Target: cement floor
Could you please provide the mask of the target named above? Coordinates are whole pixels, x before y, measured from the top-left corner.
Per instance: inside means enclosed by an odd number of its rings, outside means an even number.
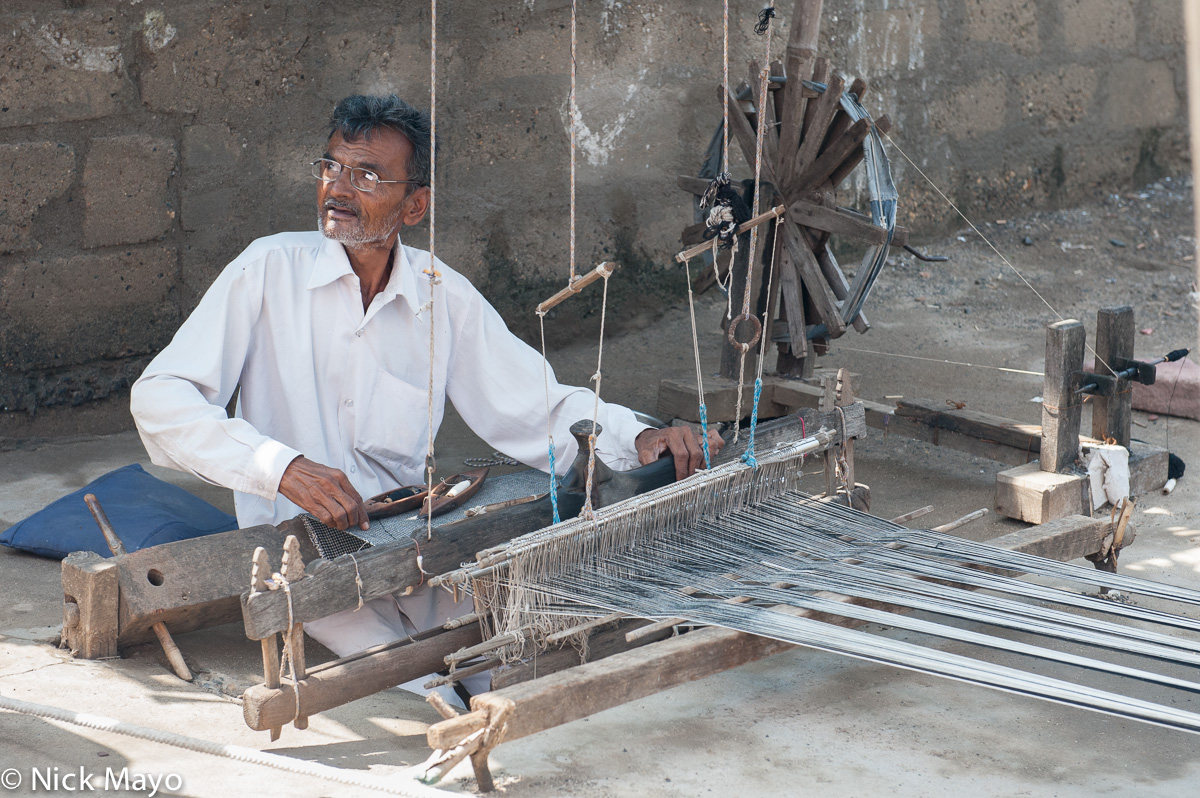
[[[501,747],[491,757],[498,784],[510,796],[861,796],[1073,796],[1118,795],[1194,796],[1200,772],[1200,747],[1195,736],[826,654],[797,650],[653,696]],[[404,769],[428,756],[423,731],[437,716],[421,699],[393,689],[312,718],[308,731],[287,728],[277,743],[245,727],[235,695],[261,679],[259,648],[235,624],[178,636],[197,681],[189,685],[172,676],[159,649],[137,646],[112,661],[76,661],[54,647],[62,617],[58,562],[0,549],[0,696],[104,715],[141,725],[274,752],[400,783]],[[32,773],[92,773],[99,793],[106,769],[156,777],[178,774],[183,787],[169,792],[202,798],[269,790],[296,797],[374,795],[367,790],[0,710],[0,774],[12,767],[24,780],[10,795],[33,795]],[[997,463],[871,431],[858,448],[858,479],[872,487],[873,511],[886,519],[931,503],[936,508],[918,524],[931,527],[993,504]],[[123,433],[0,453],[0,529],[116,467],[135,462],[229,510],[229,493],[149,464],[135,433]],[[1171,495],[1146,495],[1136,507],[1137,540],[1121,561],[1124,572],[1200,588],[1200,479],[1190,472]],[[976,371],[956,381],[943,378],[940,367],[916,369],[900,360],[872,361],[859,353],[864,397],[879,400],[898,395],[971,401],[972,408],[1036,423],[1039,379]],[[657,376],[689,376],[691,367],[687,315],[676,307],[664,319],[606,342],[605,396],[653,412]],[[939,352],[946,332],[920,315],[933,312],[896,302],[873,310],[880,346],[894,352]],[[1200,422],[1135,414],[1135,435],[1194,460],[1200,449]],[[996,325],[985,348],[1036,369],[1045,343],[1040,330]],[[450,413],[438,449],[443,465],[485,452]],[[594,368],[594,350],[582,343],[554,355],[561,379],[583,383]],[[991,515],[959,531],[981,540],[1020,528],[1018,524]],[[701,308],[702,347],[713,353],[719,304],[705,299]],[[474,788],[469,768],[461,765],[441,789],[460,793]],[[1040,672],[1071,679],[1068,668],[1043,665]],[[1135,694],[1154,700],[1157,691],[1133,685]],[[955,359],[988,362],[978,350]],[[112,794],[148,795],[151,789],[130,789]],[[1200,697],[1178,705],[1200,711]]]
[[[811,651],[795,651],[682,687],[499,748],[491,761],[505,792],[514,796],[755,795],[1095,795],[1193,795],[1200,770],[1200,749],[1189,735]],[[185,684],[167,672],[161,653],[148,645],[127,651],[119,661],[76,661],[56,648],[61,601],[57,562],[0,549],[0,695],[118,718],[135,724],[256,748],[396,779],[403,768],[425,758],[424,728],[437,717],[421,700],[394,689],[314,718],[308,731],[286,730],[277,744],[245,727],[234,694],[259,679],[259,649],[234,625],[179,636],[178,642],[198,676],[198,684]],[[27,778],[14,795],[30,794],[30,768],[105,773],[180,774],[185,795],[198,797],[240,792],[251,782],[297,796],[364,794],[363,790],[55,722],[0,711],[0,771],[13,766]],[[930,503],[937,509],[923,520],[930,526],[990,505],[997,464],[874,433],[858,451],[860,480],[873,486],[873,510],[884,518]],[[175,473],[149,467],[135,434],[123,434],[0,455],[0,523],[7,524],[113,468],[133,461],[226,507],[229,496]],[[1121,564],[1125,571],[1172,583],[1200,585],[1200,489],[1186,477],[1172,495],[1145,497],[1137,509],[1138,539]],[[1199,452],[1200,423],[1173,421],[1172,438]],[[991,536],[1016,525],[991,517],[962,530],[974,537]],[[446,787],[459,792],[472,786],[468,768],[459,768]],[[1043,671],[1070,678],[1066,668],[1048,666]]]

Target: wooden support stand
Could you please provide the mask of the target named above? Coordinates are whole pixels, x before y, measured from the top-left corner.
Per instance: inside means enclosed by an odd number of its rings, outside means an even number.
[[[1038,524],[1075,513],[1091,514],[1093,504],[1086,475],[1077,463],[1081,447],[1100,444],[1106,439],[1129,448],[1130,495],[1134,497],[1160,488],[1167,480],[1167,451],[1142,444],[1130,446],[1131,386],[1128,380],[1105,380],[1104,375],[1124,367],[1133,354],[1135,324],[1131,306],[1100,309],[1097,321],[1097,379],[1083,372],[1085,333],[1083,325],[1074,319],[1048,325],[1039,463],[1007,470],[997,475],[996,509],[1009,517]],[[1092,398],[1092,439],[1080,438],[1083,404]],[[1104,389],[1091,396],[1077,392],[1091,380],[1106,384]]]
[[[245,589],[245,563],[259,545],[279,549],[289,532],[303,529],[298,521],[275,526],[265,525],[156,546],[104,559],[90,552],[74,552],[63,560],[61,575],[64,598],[64,618],[63,645],[77,657],[93,659],[119,656],[120,647],[161,639],[154,627],[161,623],[175,634],[236,621],[240,618],[240,595]]]

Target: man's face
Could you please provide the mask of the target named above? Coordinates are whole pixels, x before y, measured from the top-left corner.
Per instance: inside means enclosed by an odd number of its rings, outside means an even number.
[[[404,183],[381,183],[371,192],[360,191],[351,185],[349,169],[343,169],[337,180],[331,182],[317,181],[320,231],[327,237],[350,246],[389,244],[401,226],[415,224],[423,218],[428,200],[428,189]],[[353,140],[346,140],[339,130],[330,138],[324,157],[337,161],[347,167],[359,167],[373,171],[383,180],[404,180],[408,178],[407,166],[412,147],[407,138],[390,128],[378,128],[372,132],[370,138],[363,136]]]

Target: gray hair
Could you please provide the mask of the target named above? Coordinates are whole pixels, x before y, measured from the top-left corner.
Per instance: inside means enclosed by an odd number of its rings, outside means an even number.
[[[330,121],[329,137],[339,131],[346,140],[368,137],[378,128],[391,128],[409,140],[413,149],[408,165],[408,179],[416,181],[421,185],[428,185],[430,180],[432,150],[430,133],[431,125],[429,114],[412,106],[393,94],[388,96],[352,95],[339,101],[333,111]]]

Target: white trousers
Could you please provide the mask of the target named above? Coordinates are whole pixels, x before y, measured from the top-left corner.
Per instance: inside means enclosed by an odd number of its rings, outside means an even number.
[[[343,611],[305,624],[305,632],[339,656],[343,657],[370,647],[390,642],[443,625],[450,620],[474,611],[469,597],[456,602],[448,590],[423,585],[406,596],[394,594],[367,601],[360,609]],[[451,686],[441,686],[429,691],[422,686],[435,675],[429,675],[398,685],[402,689],[422,695],[437,691],[451,706],[466,708]],[[490,674],[485,672],[462,679],[462,683],[472,695],[490,691]]]

